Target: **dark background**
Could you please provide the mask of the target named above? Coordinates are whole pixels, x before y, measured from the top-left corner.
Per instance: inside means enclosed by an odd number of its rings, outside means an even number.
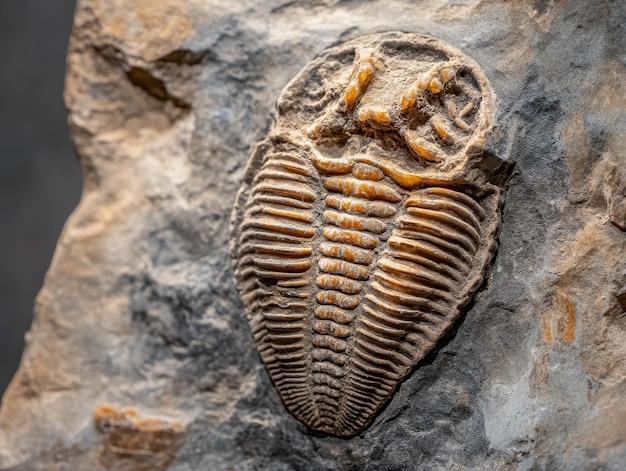
[[[75,0],[0,0],[0,396],[4,392],[19,363],[24,343],[24,335],[31,325],[33,303],[53,254],[56,241],[68,216],[78,202],[80,194],[80,170],[69,138],[62,95],[65,69],[65,56],[72,23]]]

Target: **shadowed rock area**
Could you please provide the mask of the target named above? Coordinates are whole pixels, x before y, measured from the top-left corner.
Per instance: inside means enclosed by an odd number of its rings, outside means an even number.
[[[23,362],[4,397],[0,414],[0,469],[13,471],[62,470],[451,470],[623,470],[626,462],[626,133],[626,31],[626,6],[623,2],[475,1],[259,1],[226,2],[182,0],[79,0],[69,54],[66,95],[71,133],[82,165],[84,182],[82,200],[66,225],[39,296]],[[287,413],[258,355],[235,288],[228,249],[230,215],[249,155],[273,124],[277,96],[293,76],[326,48],[362,35],[386,31],[403,31],[430,35],[453,45],[480,65],[498,98],[493,152],[513,166],[505,197],[497,251],[483,283],[464,316],[400,386],[390,401],[359,435],[345,439],[314,433]]]

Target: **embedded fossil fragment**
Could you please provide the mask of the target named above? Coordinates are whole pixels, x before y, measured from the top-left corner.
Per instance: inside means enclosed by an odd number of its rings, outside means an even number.
[[[402,381],[453,324],[483,279],[485,268],[495,249],[501,193],[490,172],[484,170],[485,144],[493,122],[493,100],[488,82],[475,63],[456,50],[436,40],[403,32],[368,36],[330,49],[309,64],[285,89],[279,101],[277,121],[269,136],[257,147],[247,167],[232,219],[232,249],[237,284],[258,349],[287,408],[309,427],[337,435],[353,435],[365,427]]]

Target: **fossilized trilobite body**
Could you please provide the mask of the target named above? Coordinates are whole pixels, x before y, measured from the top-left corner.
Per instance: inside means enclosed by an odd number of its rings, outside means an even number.
[[[455,49],[435,40],[403,32],[368,36],[327,50],[292,80],[279,99],[277,121],[269,136],[258,145],[249,163],[233,215],[232,244],[236,281],[258,349],[287,408],[310,428],[338,435],[353,435],[365,427],[406,376],[449,329],[482,281],[486,266],[494,250],[499,220],[500,191],[484,168],[486,138],[492,126],[493,107],[490,87],[477,65]]]

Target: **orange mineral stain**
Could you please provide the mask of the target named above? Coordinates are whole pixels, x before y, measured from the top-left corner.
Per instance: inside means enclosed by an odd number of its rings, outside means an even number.
[[[542,321],[542,327],[544,342],[549,343],[553,342],[553,337],[551,324],[551,320],[549,314],[547,314],[543,316]]]
[[[574,342],[575,336],[576,308],[573,302],[560,292],[555,295],[555,303],[559,309],[559,313],[558,332],[560,336],[565,342],[570,343]]]
[[[542,317],[541,324],[543,338],[546,343],[552,343],[555,339],[559,339],[567,343],[571,343],[575,340],[576,316],[576,306],[563,292],[558,292],[554,295],[553,308]]]
[[[110,405],[100,405],[94,410],[93,417],[96,427],[104,436],[100,457],[101,463],[108,469],[131,469],[139,471],[165,471],[176,457],[178,451],[184,442],[186,434],[186,427],[182,422],[153,417],[142,417],[137,410],[130,408],[124,408],[120,409]]]

